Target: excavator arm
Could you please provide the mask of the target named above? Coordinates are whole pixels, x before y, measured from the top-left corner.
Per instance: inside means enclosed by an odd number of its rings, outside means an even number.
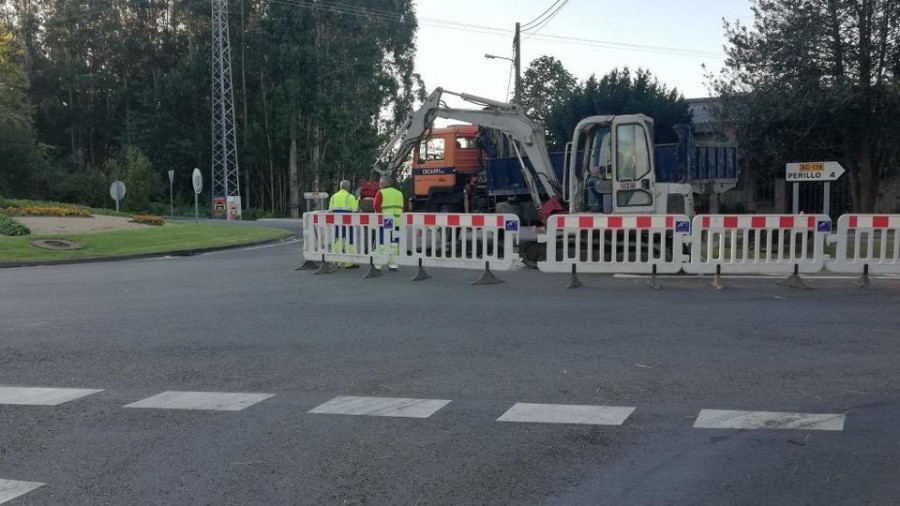
[[[563,195],[562,185],[552,168],[544,139],[543,128],[523,114],[517,106],[463,93],[456,93],[436,88],[426,99],[420,108],[412,112],[405,123],[385,147],[376,161],[374,171],[381,175],[394,173],[431,129],[436,117],[461,121],[500,131],[513,141],[512,145],[518,159],[531,196],[538,210],[545,206],[540,197],[541,189],[551,199],[561,202]],[[441,96],[446,93],[457,96],[471,103],[487,107],[483,109],[458,109],[448,108],[441,103]],[[524,162],[520,147],[531,163],[533,171]]]

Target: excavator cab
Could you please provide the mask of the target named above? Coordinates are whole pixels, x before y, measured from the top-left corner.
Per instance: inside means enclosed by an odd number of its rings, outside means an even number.
[[[570,213],[585,212],[626,214],[653,213],[656,205],[655,188],[656,182],[652,146],[653,119],[643,115],[622,115],[618,116],[591,116],[579,122],[575,130],[566,168],[569,186]]]

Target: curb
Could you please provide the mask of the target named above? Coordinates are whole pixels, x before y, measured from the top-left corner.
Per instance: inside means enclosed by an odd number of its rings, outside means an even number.
[[[286,242],[296,239],[296,235],[292,234],[288,236],[280,238],[260,240],[246,243],[223,246],[172,251],[107,257],[74,259],[51,260],[36,262],[6,263],[0,263],[0,269],[23,267],[32,267],[104,262],[121,261],[172,256],[182,257],[189,256],[193,256],[204,253],[218,251]]]

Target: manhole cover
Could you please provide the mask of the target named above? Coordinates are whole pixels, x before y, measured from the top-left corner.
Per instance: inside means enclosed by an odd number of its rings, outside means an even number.
[[[65,239],[39,239],[31,241],[31,244],[36,247],[49,250],[73,250],[82,249],[86,246],[80,243]]]

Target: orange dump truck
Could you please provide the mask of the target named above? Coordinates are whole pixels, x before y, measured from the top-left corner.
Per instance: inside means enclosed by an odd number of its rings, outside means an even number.
[[[412,164],[412,173],[414,184],[413,209],[417,210],[441,212],[456,212],[464,210],[464,200],[465,188],[476,180],[483,165],[484,155],[477,142],[479,128],[474,125],[455,125],[432,129],[429,135],[415,148]]]

